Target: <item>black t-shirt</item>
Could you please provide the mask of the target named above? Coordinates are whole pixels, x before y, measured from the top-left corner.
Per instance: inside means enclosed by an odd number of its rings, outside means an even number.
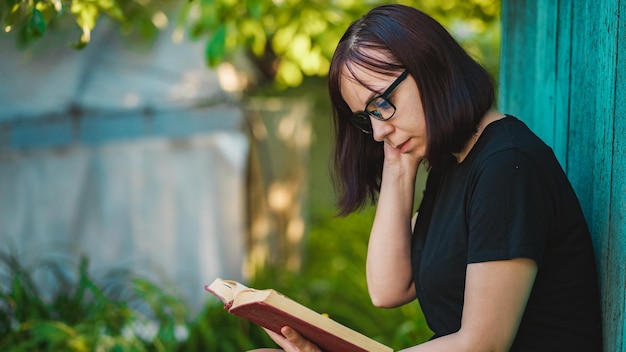
[[[510,115],[488,125],[464,161],[459,164],[453,162],[444,169],[430,171],[413,236],[412,260],[417,296],[430,328],[435,332],[434,338],[453,333],[460,329],[464,297],[466,266],[472,263],[520,258],[530,258],[537,262],[538,268],[536,279],[511,351],[601,351],[601,330],[600,305],[595,262],[590,235],[577,198],[572,188],[551,149],[529,130],[525,124]]]

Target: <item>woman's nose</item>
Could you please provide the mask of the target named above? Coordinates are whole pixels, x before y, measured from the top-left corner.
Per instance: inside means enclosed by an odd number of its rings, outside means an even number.
[[[393,125],[387,121],[381,121],[370,117],[373,133],[373,137],[375,141],[380,142],[384,141],[387,135],[393,131]]]

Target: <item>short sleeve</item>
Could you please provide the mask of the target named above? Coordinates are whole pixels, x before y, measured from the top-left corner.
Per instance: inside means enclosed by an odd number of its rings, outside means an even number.
[[[468,231],[468,245],[467,264],[471,263],[519,258],[529,258],[535,260],[540,266],[549,232],[551,215],[550,192],[545,179],[541,177],[541,172],[531,158],[516,149],[508,149],[493,154],[484,160],[470,181],[470,190],[467,207]]]

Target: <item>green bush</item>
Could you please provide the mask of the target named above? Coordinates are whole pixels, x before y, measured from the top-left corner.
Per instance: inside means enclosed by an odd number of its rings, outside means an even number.
[[[79,264],[77,278],[72,280],[68,271],[56,261],[41,261],[34,267],[26,268],[12,255],[3,253],[0,261],[5,267],[0,294],[0,350],[7,351],[172,351],[179,345],[177,335],[184,337],[187,328],[185,319],[188,311],[183,301],[149,281],[126,271],[112,271],[97,284],[88,271],[88,259],[82,258]],[[49,274],[55,287],[43,286],[35,279]]]
[[[236,316],[227,313],[224,309],[223,304],[215,299],[208,302],[204,310],[191,325],[188,339],[179,346],[177,351],[187,351],[191,352],[200,351],[231,352],[240,352],[260,347],[269,347],[276,346],[266,333],[258,326]]]

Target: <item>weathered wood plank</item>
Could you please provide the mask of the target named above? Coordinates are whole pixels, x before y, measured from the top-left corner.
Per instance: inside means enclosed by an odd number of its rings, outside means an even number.
[[[572,1],[563,1],[558,8],[557,23],[558,21],[556,48],[556,53],[557,57],[556,64],[555,97],[554,120],[555,126],[554,142],[552,146],[558,159],[561,163],[564,169],[568,171],[567,154],[569,142],[570,102],[571,62],[571,58],[573,7]]]
[[[617,17],[619,21],[617,25],[615,39],[616,43],[615,68],[614,101],[615,101],[613,114],[615,118],[613,126],[613,160],[611,180],[611,191],[609,241],[608,247],[609,251],[607,261],[608,266],[607,273],[610,289],[606,290],[604,298],[613,304],[607,309],[608,316],[606,320],[613,324],[607,332],[607,351],[622,351],[626,350],[626,290],[626,148],[626,90],[626,33],[626,0],[616,1]]]
[[[626,351],[626,181],[626,67],[626,0],[581,0],[577,1],[509,0],[502,3],[502,58],[500,66],[500,107],[504,111],[519,115],[552,147],[565,169],[580,200],[591,229],[599,267],[604,319],[605,352]]]
[[[567,125],[567,109],[558,120],[553,117],[557,114],[557,98],[560,103],[569,96],[566,92],[557,91],[556,80],[569,79],[569,71],[561,72],[559,62],[563,60],[569,61],[569,46],[564,49],[565,57],[557,50],[558,42],[558,33],[562,30],[571,31],[569,17],[562,21],[559,15],[559,8],[549,1],[529,1],[503,2],[502,7],[503,18],[508,18],[508,31],[502,31],[501,56],[501,66],[518,68],[505,71],[500,77],[500,87],[514,88],[515,94],[500,91],[500,106],[503,111],[515,115],[526,122],[536,133],[554,149],[558,159],[565,167],[567,143],[566,133],[556,126]]]
[[[593,32],[592,24],[588,19],[590,15],[590,4],[582,1],[576,1],[573,5],[572,14],[571,51],[572,49],[571,64],[569,122],[568,134],[569,138],[567,155],[568,175],[573,186],[579,198],[587,219],[591,221],[593,214],[593,188],[588,186],[593,177],[593,169],[595,133],[595,124],[589,122],[595,119],[595,83],[596,71],[594,49],[588,35]],[[582,55],[586,50],[591,55]]]
[[[612,231],[615,222],[613,210],[611,206],[613,197],[624,197],[613,192],[611,179],[614,159],[614,123],[616,119],[615,111],[617,42],[618,15],[617,2],[608,0],[589,4],[591,16],[587,19],[592,23],[591,32],[585,34],[588,40],[594,43],[593,56],[597,58],[594,64],[595,72],[594,85],[589,88],[595,93],[595,151],[593,179],[593,215],[591,221],[591,227],[595,242],[600,252],[599,263],[600,280],[604,317],[604,333],[607,351],[619,351],[622,343],[618,344],[618,332],[622,330],[623,320],[623,312],[616,308],[621,304],[618,295],[623,294],[623,288],[615,280],[615,271],[619,266],[614,245],[617,234]]]
[[[531,61],[534,65],[534,60],[528,60],[535,57],[535,47],[529,44],[535,42],[534,31],[523,30],[529,25],[534,26],[534,9],[527,5],[528,1],[502,2],[502,17],[508,19],[508,30],[501,30],[501,58],[500,67],[523,68],[525,70],[519,69],[501,70],[499,79],[500,83],[499,103],[502,111],[522,118],[532,116],[531,104],[526,104],[525,100],[533,98],[527,96],[533,81],[525,71],[532,70]]]
[[[533,107],[533,114],[528,117],[531,122],[533,130],[547,143],[553,147],[555,142],[555,100],[555,85],[557,68],[557,25],[558,21],[557,12],[557,8],[552,1],[544,1],[537,1],[536,8],[534,32],[535,40],[531,44],[535,46],[534,66],[534,70],[530,72],[526,72],[533,81],[531,83],[534,88],[529,90],[534,96],[531,102],[525,102]]]

